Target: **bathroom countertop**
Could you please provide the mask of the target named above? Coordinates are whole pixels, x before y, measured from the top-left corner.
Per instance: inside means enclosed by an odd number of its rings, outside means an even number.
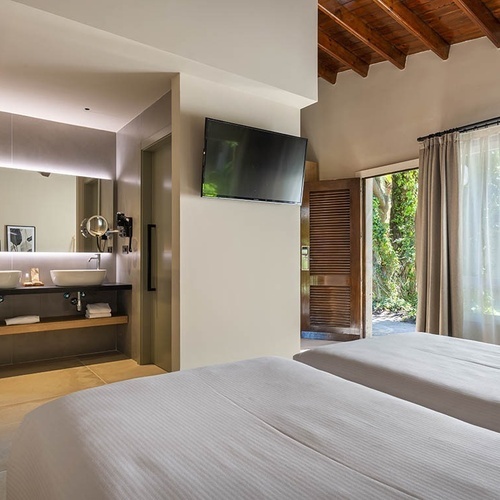
[[[20,286],[14,289],[0,289],[0,296],[11,295],[34,294],[60,293],[80,291],[103,291],[126,290],[132,290],[132,284],[114,283],[106,283],[101,285],[91,286],[63,287],[61,286],[49,285],[30,287],[26,287]]]

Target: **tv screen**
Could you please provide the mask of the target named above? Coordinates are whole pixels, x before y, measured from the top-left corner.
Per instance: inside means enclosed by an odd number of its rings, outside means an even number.
[[[295,204],[300,204],[302,199],[305,160],[307,139],[206,118],[202,181],[202,196],[207,197],[240,199]]]

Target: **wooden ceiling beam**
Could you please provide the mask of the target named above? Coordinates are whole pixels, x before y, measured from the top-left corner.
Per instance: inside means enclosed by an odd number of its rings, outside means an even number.
[[[482,1],[478,0],[453,0],[456,5],[478,26],[497,48],[500,48],[500,23]]]
[[[372,0],[402,26],[410,32],[442,59],[445,60],[448,58],[450,46],[445,40],[428,25],[408,8],[399,0]]]
[[[361,76],[366,77],[368,73],[369,65],[336,41],[330,38],[327,34],[320,30],[318,30],[318,45],[321,50],[336,60],[348,66]]]
[[[334,21],[344,29],[360,40],[385,59],[389,61],[400,69],[404,69],[406,60],[406,55],[386,40],[377,32],[364,23],[361,19],[350,13],[348,9],[339,4],[337,0],[318,0],[318,9]]]
[[[333,85],[334,84],[336,83],[337,76],[337,72],[329,68],[324,65],[320,65],[318,68],[318,76],[324,79]]]

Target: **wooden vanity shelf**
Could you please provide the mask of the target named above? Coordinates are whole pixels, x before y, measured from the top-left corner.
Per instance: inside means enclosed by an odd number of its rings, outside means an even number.
[[[87,318],[81,316],[70,316],[41,318],[40,323],[4,326],[0,326],[0,335],[8,335],[60,330],[68,330],[80,328],[85,328],[124,324],[128,323],[128,315],[119,315],[103,318]]]

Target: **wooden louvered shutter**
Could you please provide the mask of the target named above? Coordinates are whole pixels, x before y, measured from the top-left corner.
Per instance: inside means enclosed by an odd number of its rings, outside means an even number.
[[[301,273],[302,305],[302,326],[303,336],[334,339],[356,338],[361,335],[362,314],[361,259],[361,179],[345,179],[336,181],[319,181],[305,184],[301,216],[302,269]]]

